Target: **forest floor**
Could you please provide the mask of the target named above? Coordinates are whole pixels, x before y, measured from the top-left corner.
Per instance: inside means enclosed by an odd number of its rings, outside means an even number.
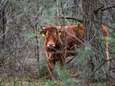
[[[38,79],[24,78],[15,78],[9,77],[11,78],[0,78],[0,86],[82,86],[80,84],[76,84],[68,83],[67,81],[63,81],[57,80],[55,81],[47,80],[43,78]],[[109,86],[104,82],[100,82],[98,83],[93,83],[89,86]]]

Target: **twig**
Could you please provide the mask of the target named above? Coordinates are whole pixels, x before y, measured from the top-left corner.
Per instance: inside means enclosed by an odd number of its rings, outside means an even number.
[[[101,12],[103,7],[104,9],[104,5],[98,8],[99,9],[94,10],[95,15],[96,14],[101,10]]]
[[[99,66],[99,67],[96,68],[92,74],[92,75],[97,71],[106,63],[109,61],[111,62],[111,61],[115,59],[115,58],[110,58],[112,59],[104,60],[103,61]]]
[[[115,8],[115,6],[111,6],[109,7],[107,7],[100,10],[104,11],[112,8]]]
[[[97,14],[100,10],[103,11],[108,10],[112,8],[115,8],[115,5],[107,7],[104,8],[104,6],[101,7],[96,10],[94,10],[94,13]]]
[[[65,16],[54,16],[54,18],[59,19],[70,19],[75,20],[82,23],[84,21],[75,17]]]

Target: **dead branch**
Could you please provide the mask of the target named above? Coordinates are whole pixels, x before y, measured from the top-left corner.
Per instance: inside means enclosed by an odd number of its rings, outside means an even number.
[[[70,19],[75,20],[81,23],[84,21],[75,17],[65,16],[54,16],[55,19]]]
[[[100,9],[103,11],[108,10],[112,8],[115,8],[115,4],[114,6],[110,6],[105,8]]]
[[[96,14],[101,10],[101,11],[105,11],[111,9],[111,8],[115,8],[115,5],[107,7],[105,7],[103,6],[95,10],[94,11],[95,15]]]
[[[96,14],[105,7],[104,6],[104,5],[98,8],[99,9],[94,10],[94,14]]]

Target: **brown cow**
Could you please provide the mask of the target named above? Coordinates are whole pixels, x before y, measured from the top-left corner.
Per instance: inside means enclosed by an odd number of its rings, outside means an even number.
[[[58,25],[60,26],[56,25],[49,25],[45,27],[44,28],[42,32],[45,36],[45,41],[44,45],[45,43],[46,54],[48,62],[48,70],[50,74],[51,78],[51,79],[55,79],[55,77],[53,75],[53,69],[55,65],[55,64],[58,60],[62,66],[63,65],[65,61],[65,58],[72,55],[75,55],[75,52],[70,52],[73,51],[74,51],[75,48],[84,45],[85,28],[83,25],[84,24],[80,24],[76,25]],[[103,34],[105,38],[107,38],[109,34],[108,33],[107,28],[104,24],[103,26],[102,24],[101,31]],[[106,43],[106,52],[107,60],[109,56],[108,53],[108,43]]]
[[[46,50],[46,54],[48,62],[48,70],[51,77],[51,79],[55,79],[52,72],[55,64],[57,62],[55,61],[60,61],[60,62],[63,66],[64,61],[63,52],[63,47],[62,49],[63,46],[61,38],[62,34],[61,36],[56,26],[50,25],[49,25],[45,27],[42,32],[45,36],[45,41],[44,45]]]

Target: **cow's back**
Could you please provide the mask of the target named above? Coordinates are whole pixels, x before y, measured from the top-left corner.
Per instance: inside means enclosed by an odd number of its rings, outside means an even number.
[[[68,48],[70,48],[75,45],[77,44],[78,45],[82,44],[79,42],[82,41],[83,41],[85,33],[85,29],[83,25],[81,24],[77,24],[79,25],[66,25],[64,28],[65,33],[66,31],[66,35],[65,39],[67,40],[65,40],[67,43]]]

